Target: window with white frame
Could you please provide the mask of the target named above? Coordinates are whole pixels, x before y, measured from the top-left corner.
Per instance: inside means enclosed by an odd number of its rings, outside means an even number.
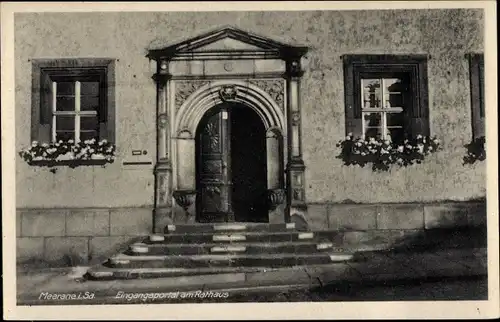
[[[32,139],[41,142],[48,142],[69,141],[78,142],[90,139],[114,141],[114,61],[107,59],[61,59],[57,60],[37,60],[33,61]]]
[[[78,80],[64,79],[59,82],[57,78],[52,80],[51,85],[52,97],[53,97],[51,109],[52,111],[52,118],[51,137],[52,141],[67,141],[71,139],[78,142],[94,138],[99,139],[99,121],[98,114],[101,108],[100,95],[100,84],[99,79]]]
[[[387,140],[400,140],[404,135],[404,115],[405,95],[409,84],[405,84],[403,78],[361,78],[361,84],[360,93],[362,97],[362,132],[365,137],[372,137]]]
[[[420,135],[429,136],[427,76],[427,55],[365,55],[343,55],[344,71],[344,78],[346,133],[351,133],[356,137],[360,137],[366,139],[370,137],[398,142],[408,138]]]

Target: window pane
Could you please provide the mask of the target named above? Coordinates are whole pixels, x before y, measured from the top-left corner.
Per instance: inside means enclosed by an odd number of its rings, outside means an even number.
[[[81,116],[81,130],[97,130],[99,125],[98,119],[97,116],[88,116],[90,117],[85,116]]]
[[[361,85],[363,89],[363,108],[368,108],[381,107],[381,92],[380,88],[381,84],[379,79],[361,79]]]
[[[373,137],[374,138],[380,139],[382,136],[382,128],[380,127],[368,127],[370,128],[365,128],[365,138]]]
[[[363,119],[365,128],[366,127],[376,127],[381,126],[381,113],[377,113],[373,112],[374,113],[363,113]]]
[[[94,138],[97,140],[98,138],[98,132],[96,131],[81,131],[80,134],[80,140],[83,141]]]
[[[402,94],[389,94],[389,92],[386,96],[386,103],[385,107],[389,108],[392,107],[399,107],[403,108],[404,107],[403,96]]]
[[[404,129],[401,127],[388,127],[387,136],[388,134],[388,139],[389,139],[394,143],[399,143],[404,141],[405,135]]]
[[[404,124],[404,114],[402,113],[387,113],[387,125],[388,127],[395,126],[403,126]]]
[[[386,107],[403,107],[404,104],[403,99],[403,94],[406,90],[407,85],[403,83],[402,79],[396,78],[383,79],[384,84],[385,92],[386,93],[385,98]]]
[[[81,98],[81,102],[80,109],[83,111],[98,111],[99,109],[99,97],[97,96],[84,96],[82,97]]]
[[[57,82],[57,95],[74,95],[75,93],[75,83],[73,82]]]
[[[389,92],[400,93],[404,91],[404,88],[403,84],[402,79],[398,78],[386,78],[382,81],[384,82],[384,87],[386,92]]]
[[[73,116],[56,116],[56,130],[59,131],[74,131],[75,127],[75,117]]]
[[[75,140],[75,133],[73,132],[56,132],[56,141],[62,140],[62,141]]]
[[[75,98],[73,97],[59,97],[58,95],[56,103],[56,110],[59,111],[74,111],[75,109]]]
[[[99,82],[81,82],[81,95],[85,95],[98,96],[99,94]]]

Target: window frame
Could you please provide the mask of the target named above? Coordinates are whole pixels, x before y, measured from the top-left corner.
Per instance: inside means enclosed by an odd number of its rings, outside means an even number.
[[[351,54],[342,56],[344,71],[345,121],[346,134],[351,133],[358,138],[363,136],[361,89],[361,80],[363,76],[369,74],[375,78],[383,78],[388,76],[398,77],[393,75],[407,75],[409,78],[409,83],[411,94],[411,107],[406,111],[404,111],[406,121],[404,132],[409,136],[414,137],[420,134],[425,136],[429,135],[429,113],[428,100],[427,55],[380,55]]]
[[[385,80],[390,79],[395,77],[397,75],[382,75],[376,74],[377,78],[370,78],[360,77],[360,97],[362,125],[362,129],[361,133],[366,137],[366,128],[364,118],[364,114],[376,113],[380,115],[381,124],[380,127],[383,130],[381,136],[381,140],[387,140],[389,134],[388,132],[389,128],[387,124],[387,115],[391,113],[400,113],[404,116],[406,112],[403,106],[395,107],[387,107],[385,104],[385,97],[386,91]],[[363,79],[376,79],[380,81],[380,99],[381,99],[379,107],[371,107],[367,108],[364,106],[365,100],[365,93],[363,83]],[[401,94],[404,98],[405,92],[401,92],[397,94]],[[401,125],[404,131],[404,124]],[[385,76],[383,77],[377,77],[379,76]]]
[[[44,92],[44,81],[49,77],[62,77],[73,78],[99,74],[103,81],[100,82],[101,108],[98,112],[99,120],[99,140],[105,139],[114,144],[115,140],[115,60],[106,58],[76,58],[74,59],[36,59],[32,60],[32,100],[31,123],[31,140],[47,143],[53,142],[52,129],[53,124],[52,119],[52,104],[47,102],[47,98]]]
[[[473,140],[485,136],[485,109],[484,64],[484,53],[469,53],[467,56],[469,65],[470,94],[472,133]]]

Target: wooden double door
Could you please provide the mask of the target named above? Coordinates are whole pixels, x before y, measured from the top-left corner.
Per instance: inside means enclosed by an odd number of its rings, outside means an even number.
[[[259,115],[249,107],[242,104],[225,102],[209,110],[204,116],[198,127],[196,135],[196,183],[197,191],[196,206],[198,222],[268,222],[266,152],[266,142],[265,127]]]

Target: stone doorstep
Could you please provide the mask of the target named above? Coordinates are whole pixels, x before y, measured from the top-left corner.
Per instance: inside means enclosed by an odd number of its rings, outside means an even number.
[[[325,264],[329,263],[346,261],[352,258],[353,254],[340,254],[320,252],[315,254],[261,254],[257,255],[239,254],[230,255],[226,254],[215,254],[182,256],[139,256],[119,255],[112,258],[106,266],[113,268],[127,268],[131,269],[138,268],[146,268],[179,267],[190,268],[213,267],[265,266],[270,267],[290,267],[306,265]]]
[[[309,272],[315,272],[314,268],[331,265],[348,267],[353,274],[350,274],[349,278],[342,276],[343,272],[335,271],[327,272],[320,276],[322,283],[326,283],[331,279],[335,280],[362,281],[367,278],[371,280],[378,279],[397,279],[420,278],[437,275],[438,276],[455,276],[486,275],[488,268],[484,265],[470,265],[470,263],[458,262],[453,258],[445,258],[438,256],[431,257],[432,253],[425,256],[421,254],[414,254],[405,259],[392,259],[386,256],[382,256],[373,262],[344,262],[329,264],[315,264],[296,266],[292,268],[288,267],[276,268],[254,267],[220,267],[188,268],[101,268],[95,272],[113,275],[111,274],[116,273],[121,274],[123,278],[153,278],[163,276],[180,276],[190,274],[223,273],[230,272],[246,272],[263,273],[281,270],[305,268]],[[130,273],[136,276],[125,276]],[[423,260],[427,262],[422,266]]]
[[[87,278],[91,280],[101,279],[102,280],[125,279],[131,280],[136,279],[152,279],[174,277],[183,277],[195,275],[207,275],[230,273],[264,273],[285,270],[296,270],[305,269],[309,267],[319,267],[327,265],[342,265],[342,262],[333,262],[330,259],[324,260],[319,263],[313,263],[297,265],[282,265],[274,267],[266,266],[220,266],[218,267],[205,265],[200,267],[166,267],[162,266],[156,267],[126,267],[112,268],[103,266],[90,269],[88,272]]]
[[[299,241],[295,242],[272,242],[264,243],[260,242],[250,243],[241,242],[237,243],[222,243],[178,244],[147,244],[146,248],[142,250],[143,244],[131,244],[126,253],[134,256],[139,254],[156,255],[195,255],[215,253],[240,253],[253,254],[286,253],[310,253],[337,250],[341,251],[339,247],[334,247],[334,243],[316,242],[306,242]]]
[[[266,258],[274,259],[281,258],[314,257],[318,256],[319,257],[329,256],[333,261],[333,258],[352,258],[353,254],[344,253],[340,253],[320,252],[322,253],[310,254],[297,254],[293,253],[289,254],[285,253],[279,254],[259,254],[255,255],[251,254],[213,254],[191,255],[134,255],[134,256],[123,254],[119,254],[109,259],[113,261],[115,260],[120,261],[125,260],[133,262],[134,261],[158,261],[156,260],[167,261],[173,259],[183,258],[202,261],[205,260],[215,260],[219,259],[221,260],[243,258],[268,259]]]
[[[312,232],[284,231],[239,231],[237,232],[207,232],[187,233],[157,234],[144,238],[143,242],[147,244],[153,244],[158,243],[162,244],[173,243],[202,243],[225,242],[285,242],[300,241],[313,240],[316,235]]]
[[[293,231],[295,228],[295,223],[279,223],[277,224],[245,222],[236,222],[234,223],[196,224],[181,224],[177,225],[173,224],[166,226],[165,231],[166,234],[177,233],[192,233],[215,232],[239,232],[243,231],[254,232],[278,232]]]

